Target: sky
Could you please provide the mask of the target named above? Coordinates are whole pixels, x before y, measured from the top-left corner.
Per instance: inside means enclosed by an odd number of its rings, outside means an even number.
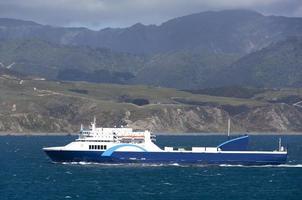
[[[96,30],[108,27],[127,27],[139,22],[145,24],[159,24],[173,18],[204,11],[216,11],[230,9],[246,9],[260,12],[265,15],[279,15],[293,17],[302,17],[302,0],[0,0],[0,18],[11,18],[35,21],[38,23],[56,26],[79,27],[85,27]]]

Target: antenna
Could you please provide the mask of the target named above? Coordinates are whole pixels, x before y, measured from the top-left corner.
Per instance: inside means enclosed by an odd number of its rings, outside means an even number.
[[[96,117],[94,115],[94,119],[92,123],[91,122],[92,127],[92,131],[94,131],[96,127]]]
[[[230,128],[231,124],[231,121],[229,117],[228,122],[228,130],[227,134],[229,138],[230,136],[230,130],[231,126]]]

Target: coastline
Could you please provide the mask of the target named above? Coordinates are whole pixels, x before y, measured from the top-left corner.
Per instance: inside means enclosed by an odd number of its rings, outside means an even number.
[[[222,136],[226,135],[226,133],[220,132],[212,132],[214,133],[208,132],[203,132],[197,133],[187,132],[189,133],[183,132],[154,132],[153,134],[157,136],[212,136],[210,135],[217,136]],[[0,132],[0,136],[76,136],[79,134],[77,133],[63,133],[65,132],[59,133],[50,133],[32,132],[28,133],[28,132],[17,133],[9,132]],[[259,136],[264,135],[262,136],[271,135],[301,135],[302,137],[302,132],[254,132],[250,132],[246,133],[242,132],[234,132],[229,136],[235,136],[247,134],[250,135],[255,135]]]

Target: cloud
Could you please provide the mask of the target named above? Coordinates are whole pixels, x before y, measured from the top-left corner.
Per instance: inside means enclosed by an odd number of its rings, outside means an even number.
[[[302,0],[8,0],[0,0],[0,17],[16,18],[35,21],[40,23],[61,26],[84,26],[92,28],[117,27],[122,27],[129,26],[135,23],[140,22],[146,24],[158,24],[172,18],[198,12],[210,10],[237,9],[249,9],[258,11],[268,15],[276,15],[297,16],[302,17]]]

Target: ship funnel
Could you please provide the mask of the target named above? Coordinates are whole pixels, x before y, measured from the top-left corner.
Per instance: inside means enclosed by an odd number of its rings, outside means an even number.
[[[217,146],[217,148],[219,148],[223,151],[246,151],[248,146],[249,138],[250,137],[246,135],[244,136],[239,137],[232,139],[231,139]]]

